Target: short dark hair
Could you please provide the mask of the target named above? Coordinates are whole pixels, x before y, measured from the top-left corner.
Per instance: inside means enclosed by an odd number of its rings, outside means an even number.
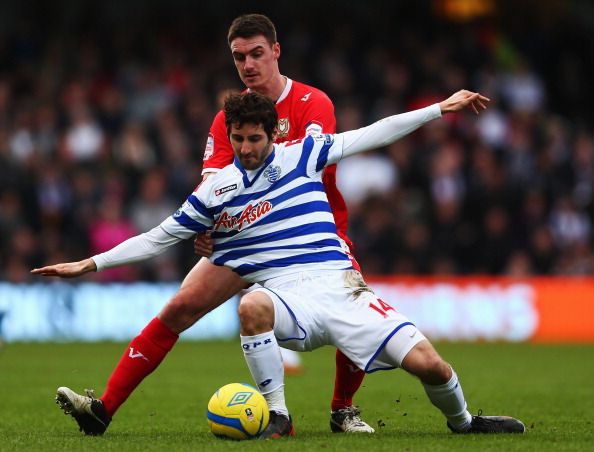
[[[262,34],[271,46],[277,42],[277,36],[275,27],[272,21],[268,17],[261,14],[247,14],[236,17],[229,28],[228,37],[229,46],[233,40],[237,38],[251,38]]]
[[[230,134],[232,124],[241,127],[245,124],[261,125],[270,140],[278,122],[278,115],[274,103],[268,98],[260,94],[253,92],[239,94],[231,94],[225,99],[224,106],[225,122],[228,134]]]

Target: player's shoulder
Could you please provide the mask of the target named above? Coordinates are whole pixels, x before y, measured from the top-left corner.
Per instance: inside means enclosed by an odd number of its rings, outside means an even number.
[[[333,145],[335,138],[335,134],[316,133],[314,134],[309,134],[301,138],[287,141],[276,145],[279,152],[285,155],[299,155],[299,153],[294,152],[293,149],[297,147],[308,149],[310,149],[315,146]],[[289,148],[289,152],[285,151]]]
[[[300,101],[305,103],[309,103],[322,102],[332,104],[332,103],[329,97],[325,92],[318,88],[293,80],[292,90],[294,98]]]
[[[225,123],[225,116],[224,109],[223,111],[222,109],[218,111],[213,120],[213,125],[224,125]]]

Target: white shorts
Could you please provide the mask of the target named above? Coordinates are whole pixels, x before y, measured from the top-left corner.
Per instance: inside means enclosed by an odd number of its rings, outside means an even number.
[[[376,296],[364,282],[360,274],[354,270],[341,271],[307,272],[268,280],[255,290],[266,293],[273,301],[275,312],[274,332],[280,346],[298,351],[310,351],[324,345],[333,345],[338,348],[361,369],[368,373],[378,370],[400,367],[405,356],[416,344],[426,338],[405,316]],[[383,351],[388,341],[396,341],[397,356],[388,357]]]

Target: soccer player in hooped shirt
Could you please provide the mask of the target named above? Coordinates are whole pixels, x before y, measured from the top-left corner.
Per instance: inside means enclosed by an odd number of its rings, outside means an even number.
[[[413,323],[387,303],[377,298],[365,283],[342,246],[324,188],[321,173],[325,167],[353,154],[387,145],[446,113],[459,111],[467,107],[477,112],[489,99],[463,89],[441,102],[419,110],[389,117],[361,129],[333,135],[323,134],[281,144],[273,144],[278,118],[273,103],[266,97],[253,93],[232,96],[225,102],[226,122],[235,155],[233,163],[202,183],[174,214],[152,230],[128,240],[107,252],[81,261],[34,269],[33,273],[51,276],[74,277],[85,273],[144,260],[201,231],[213,229],[214,251],[210,259],[213,264],[230,268],[244,280],[263,286],[243,296],[239,308],[242,348],[254,380],[263,391],[271,412],[270,423],[260,437],[271,438],[294,435],[293,425],[285,403],[282,364],[278,342],[297,350],[311,350],[326,344],[338,347],[361,369],[369,372],[400,367],[419,378],[430,400],[446,417],[448,426],[454,433],[524,433],[523,422],[507,416],[473,416],[469,413],[459,380],[450,365],[444,361]]]
[[[62,409],[73,416],[82,431],[89,435],[100,435],[104,433],[116,412],[145,377],[156,369],[175,344],[180,334],[209,312],[248,286],[237,274],[225,267],[212,265],[208,259],[201,259],[183,280],[179,290],[152,321],[132,340],[109,377],[104,393],[96,400],[92,391],[83,396],[66,387],[59,387],[56,398]],[[228,40],[239,75],[248,89],[274,99],[280,114],[278,140],[298,138],[310,133],[335,132],[335,121],[332,103],[325,94],[318,90],[291,80],[280,73],[278,63],[281,45],[277,42],[275,27],[267,17],[257,14],[247,14],[234,20],[229,30]],[[337,350],[335,387],[331,405],[330,426],[334,432],[374,432],[372,428],[360,418],[358,410],[352,404],[353,396],[361,384],[364,374],[341,352]],[[205,151],[204,178],[232,161],[233,152],[226,134],[223,114],[219,114],[214,121]],[[324,183],[329,195],[339,233],[346,242],[346,209],[335,183],[335,169],[329,166],[324,173]],[[197,239],[195,249],[200,250],[201,239]],[[204,233],[201,240],[206,240]]]

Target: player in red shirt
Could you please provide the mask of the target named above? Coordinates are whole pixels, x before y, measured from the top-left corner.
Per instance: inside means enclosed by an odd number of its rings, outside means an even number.
[[[104,394],[97,400],[89,390],[86,396],[80,395],[66,387],[58,388],[56,399],[62,409],[73,416],[86,435],[100,435],[104,433],[117,410],[146,376],[156,369],[176,342],[180,333],[191,326],[206,314],[246,287],[246,283],[227,267],[217,266],[202,258],[190,272],[182,283],[179,291],[129,345],[109,378]],[[279,114],[279,141],[298,139],[308,133],[335,132],[334,108],[328,97],[319,90],[291,80],[281,75],[278,65],[280,50],[274,26],[267,17],[255,13],[237,17],[231,25],[228,38],[234,60],[240,77],[247,87],[276,101]],[[352,404],[352,397],[361,385],[364,373],[338,350],[335,358],[337,369],[330,424],[333,432],[362,432],[373,433],[373,429],[360,418],[358,410]],[[204,155],[204,177],[232,162],[233,152],[226,130],[223,113],[221,111],[214,119]],[[324,184],[335,218],[339,234],[345,242],[345,246],[350,244],[346,236],[347,222],[346,206],[336,187],[334,166],[324,171]],[[289,435],[280,424],[277,437]],[[208,245],[202,254],[209,254]],[[195,248],[200,251],[199,239]]]

